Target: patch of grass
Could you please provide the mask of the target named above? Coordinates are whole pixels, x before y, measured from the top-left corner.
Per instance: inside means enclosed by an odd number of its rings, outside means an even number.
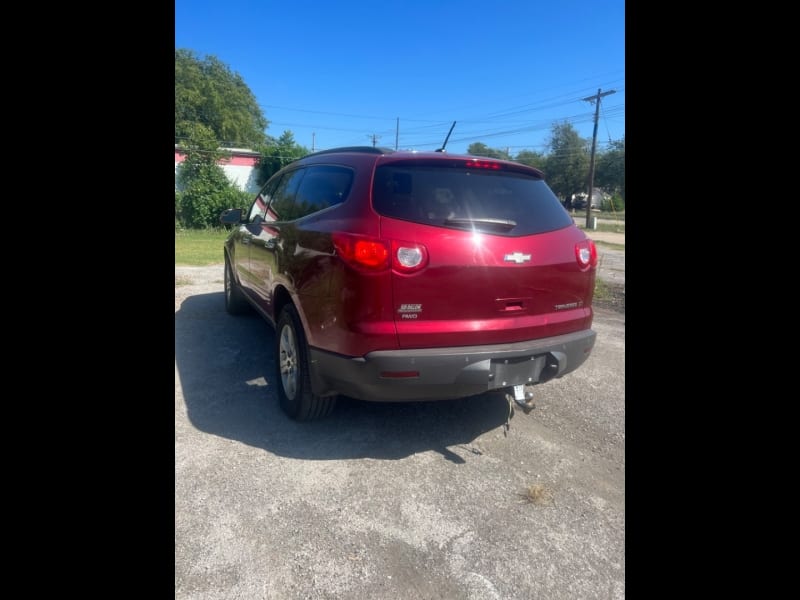
[[[598,277],[595,283],[594,299],[600,300],[611,301],[618,295],[619,284],[611,284]]]
[[[608,296],[609,292],[609,287],[607,283],[598,276],[595,281],[595,285],[594,296],[595,299],[602,299]]]
[[[614,284],[606,282],[598,277],[596,280],[592,305],[596,307],[602,307],[624,313],[625,311],[625,288],[624,284]]]
[[[553,495],[552,490],[546,486],[541,484],[533,484],[526,489],[521,495],[524,501],[533,504],[542,505],[546,505],[551,503],[553,499]]]
[[[599,246],[607,247],[609,249],[616,250],[625,251],[625,245],[608,242],[600,240],[595,240],[595,244]]]
[[[596,231],[606,232],[621,233],[625,233],[625,222],[619,222],[617,223],[599,223],[597,226]]]
[[[204,266],[223,263],[224,259],[223,250],[223,244],[229,233],[226,229],[211,229],[193,230],[175,230],[175,265]]]
[[[183,275],[175,276],[175,287],[182,286],[191,285],[193,282],[191,278],[187,276]]]
[[[618,233],[625,233],[625,225],[624,221],[616,223],[598,223],[596,229],[586,228],[585,225],[585,219],[581,220],[576,220],[577,226],[581,229],[588,232],[594,231]]]
[[[625,219],[625,211],[602,211],[599,213],[593,212],[599,219],[610,220],[616,220],[620,221],[624,223]]]
[[[619,212],[603,211],[591,210],[591,216],[595,217],[599,220],[612,220],[624,223],[625,219],[625,211]],[[575,220],[582,219],[585,223],[585,209],[576,210],[568,211]]]

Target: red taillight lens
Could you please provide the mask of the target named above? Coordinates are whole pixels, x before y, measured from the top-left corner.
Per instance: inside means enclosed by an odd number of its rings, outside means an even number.
[[[355,242],[354,253],[354,258],[358,263],[368,267],[381,267],[385,265],[388,254],[385,246],[382,242],[378,242],[365,240],[359,240]]]
[[[340,257],[347,263],[358,268],[373,271],[383,270],[389,266],[389,246],[383,240],[343,233],[333,233],[332,237],[335,249]]]
[[[598,261],[597,251],[595,243],[592,240],[588,239],[575,244],[575,248],[576,260],[582,268],[595,267]]]
[[[423,269],[428,263],[428,253],[426,248],[423,244],[394,240],[392,242],[392,268],[401,273],[412,273]]]
[[[483,160],[473,159],[475,160],[466,160],[466,168],[475,168],[486,169],[499,170],[501,169],[501,165],[495,162]]]

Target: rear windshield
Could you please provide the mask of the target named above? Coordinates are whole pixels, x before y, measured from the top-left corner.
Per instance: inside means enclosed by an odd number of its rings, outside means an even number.
[[[379,214],[418,223],[513,236],[528,235],[561,229],[572,224],[572,219],[543,179],[521,173],[448,166],[408,165],[386,165],[377,168],[373,189],[373,206]]]

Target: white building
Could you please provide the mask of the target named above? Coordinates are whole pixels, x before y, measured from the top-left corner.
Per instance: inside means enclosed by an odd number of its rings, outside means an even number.
[[[260,156],[258,153],[248,149],[232,148],[223,148],[230,153],[231,157],[228,159],[222,159],[218,163],[222,168],[229,180],[240,189],[247,192],[255,194],[259,191],[259,187],[256,181],[257,177],[256,166]],[[177,177],[179,165],[185,160],[185,154],[175,145],[175,163],[176,191],[177,189]]]

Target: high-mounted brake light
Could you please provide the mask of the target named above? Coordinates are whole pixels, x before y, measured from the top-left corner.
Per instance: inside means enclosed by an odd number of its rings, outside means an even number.
[[[466,161],[466,167],[471,168],[489,169],[496,170],[501,170],[501,165],[495,162],[483,160],[472,159]]]
[[[582,268],[595,267],[598,262],[598,258],[596,246],[593,240],[588,239],[575,244],[575,250],[576,260]]]

